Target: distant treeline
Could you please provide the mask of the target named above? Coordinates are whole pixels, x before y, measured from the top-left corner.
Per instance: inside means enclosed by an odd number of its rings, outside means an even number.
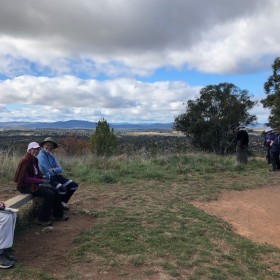
[[[25,153],[28,143],[35,141],[39,143],[47,137],[52,137],[57,141],[60,147],[59,152],[73,155],[87,153],[89,152],[89,138],[93,131],[94,130],[67,130],[63,129],[59,130],[37,130],[8,130],[0,131],[0,150],[6,150],[10,152],[17,152],[21,154]],[[119,133],[116,133],[119,141],[117,152],[119,154],[134,154],[134,153],[151,155],[155,154],[178,153],[188,152],[193,150],[188,140],[185,136],[167,136],[158,134],[156,135],[151,134],[149,135],[130,135],[123,132]],[[249,149],[251,154],[260,154],[264,153],[263,142],[262,136],[257,134],[249,134],[250,138]]]
[[[47,137],[52,137],[57,141],[61,149],[59,150],[72,154],[77,154],[87,152],[90,136],[93,132],[93,130],[67,130],[63,129],[57,130],[6,130],[0,131],[0,150],[8,150],[12,152],[16,151],[20,153],[24,153],[28,144],[33,141],[40,143],[42,141]],[[190,147],[186,137],[182,136],[176,136],[154,135],[151,132],[151,135],[130,135],[123,132],[116,132],[117,137],[119,142],[117,152],[119,154],[124,153],[128,154],[135,153],[146,153],[150,154],[186,152]]]

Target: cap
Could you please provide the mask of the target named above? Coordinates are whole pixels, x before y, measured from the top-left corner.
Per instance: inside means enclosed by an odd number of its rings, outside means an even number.
[[[40,145],[36,142],[32,142],[28,144],[27,152],[31,149],[33,148],[34,149],[40,148]]]

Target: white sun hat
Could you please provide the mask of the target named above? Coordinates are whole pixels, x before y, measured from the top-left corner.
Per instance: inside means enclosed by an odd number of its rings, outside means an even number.
[[[269,132],[273,130],[270,126],[269,126],[265,128],[265,132]]]

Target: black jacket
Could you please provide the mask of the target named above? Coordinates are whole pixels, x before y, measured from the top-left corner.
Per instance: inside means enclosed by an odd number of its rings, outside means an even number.
[[[246,130],[239,130],[237,133],[236,141],[236,145],[240,146],[247,145],[248,145],[249,141],[249,136]]]

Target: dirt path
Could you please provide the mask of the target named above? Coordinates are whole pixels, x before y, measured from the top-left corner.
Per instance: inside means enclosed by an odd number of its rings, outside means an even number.
[[[66,262],[66,255],[70,248],[73,247],[73,242],[81,231],[94,225],[94,219],[91,218],[84,215],[69,214],[70,218],[69,222],[54,222],[52,227],[43,228],[43,227],[35,225],[21,236],[17,236],[15,239],[14,249],[15,249],[18,262],[28,267],[37,267],[41,270],[51,272],[54,276],[59,277],[70,272],[70,268]]]
[[[198,202],[194,202],[193,205],[212,215],[218,216],[225,220],[231,224],[235,232],[248,238],[256,242],[263,243],[267,243],[276,246],[280,248],[280,186],[268,186],[257,189],[242,191],[230,191],[224,192],[219,200],[205,203]]]

